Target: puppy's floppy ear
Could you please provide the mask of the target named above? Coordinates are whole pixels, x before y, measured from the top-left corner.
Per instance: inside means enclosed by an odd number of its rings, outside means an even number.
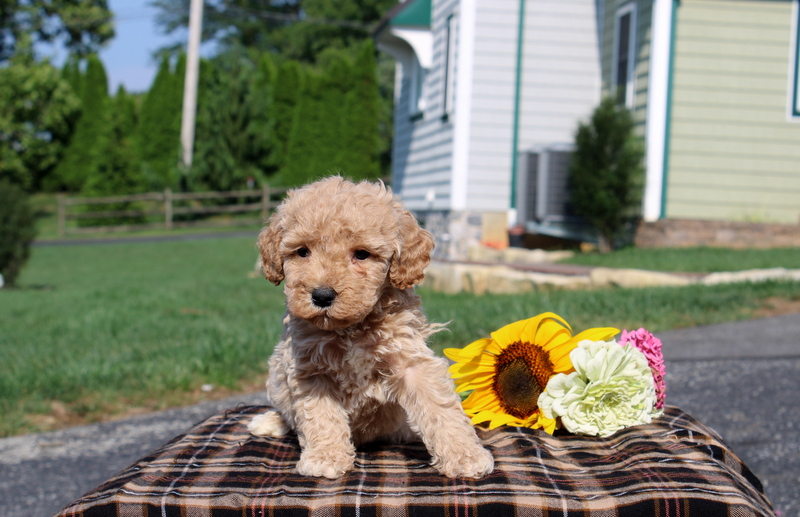
[[[275,285],[279,285],[284,278],[283,261],[278,251],[278,247],[281,241],[282,228],[280,218],[275,213],[270,220],[269,226],[262,229],[259,235],[257,244],[262,260],[262,269],[266,278]]]
[[[424,270],[430,262],[430,255],[434,245],[433,236],[427,231],[421,228],[416,220],[407,210],[399,209],[401,213],[399,220],[399,234],[400,245],[395,253],[390,264],[389,277],[393,286],[400,289],[407,289],[420,282],[424,277]]]

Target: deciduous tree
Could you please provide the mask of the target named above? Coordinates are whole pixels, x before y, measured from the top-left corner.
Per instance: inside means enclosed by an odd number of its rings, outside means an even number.
[[[36,62],[24,55],[13,59],[5,66],[0,68],[0,179],[5,179],[27,190],[38,189],[53,169],[61,156],[79,111],[80,101],[60,75],[59,71],[46,62]]]
[[[108,10],[107,0],[1,0],[0,5],[0,62],[10,59],[13,55],[26,54],[33,55],[33,48],[58,40],[72,53],[82,57],[97,51],[100,47],[114,36],[112,13]]]

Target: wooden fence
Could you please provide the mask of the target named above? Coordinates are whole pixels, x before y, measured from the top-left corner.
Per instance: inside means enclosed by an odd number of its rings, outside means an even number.
[[[83,233],[116,232],[149,229],[171,229],[175,228],[243,225],[263,223],[285,194],[287,189],[276,189],[266,185],[260,190],[249,190],[222,192],[174,193],[170,189],[160,192],[118,196],[96,197],[69,197],[63,194],[58,197],[58,236]],[[115,205],[134,204],[135,208],[115,209],[88,210],[79,208],[97,205]],[[132,220],[131,224],[93,224],[104,219]],[[230,203],[209,205],[201,203],[210,200],[234,200]],[[237,216],[232,218],[208,217],[224,214]],[[249,213],[259,215],[250,218],[240,216]]]

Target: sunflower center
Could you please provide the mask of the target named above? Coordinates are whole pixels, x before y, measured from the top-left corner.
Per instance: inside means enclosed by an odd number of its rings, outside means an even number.
[[[535,412],[538,407],[538,397],[544,390],[549,379],[553,373],[553,365],[547,353],[539,347],[529,343],[515,342],[507,347],[495,360],[495,375],[493,379],[493,389],[499,400],[505,412],[519,419],[526,419]]]

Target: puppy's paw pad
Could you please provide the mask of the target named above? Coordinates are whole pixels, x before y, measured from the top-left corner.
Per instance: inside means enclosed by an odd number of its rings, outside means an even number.
[[[269,411],[255,416],[248,425],[248,429],[253,435],[258,436],[281,437],[287,434],[289,430],[279,413],[274,411]]]
[[[353,468],[354,456],[341,452],[320,452],[304,450],[297,465],[298,472],[303,475],[318,477],[325,477],[331,479],[337,479]]]
[[[491,473],[494,469],[494,460],[490,452],[482,447],[475,450],[466,450],[462,455],[443,461],[438,469],[443,475],[453,478],[457,477],[480,478]]]

